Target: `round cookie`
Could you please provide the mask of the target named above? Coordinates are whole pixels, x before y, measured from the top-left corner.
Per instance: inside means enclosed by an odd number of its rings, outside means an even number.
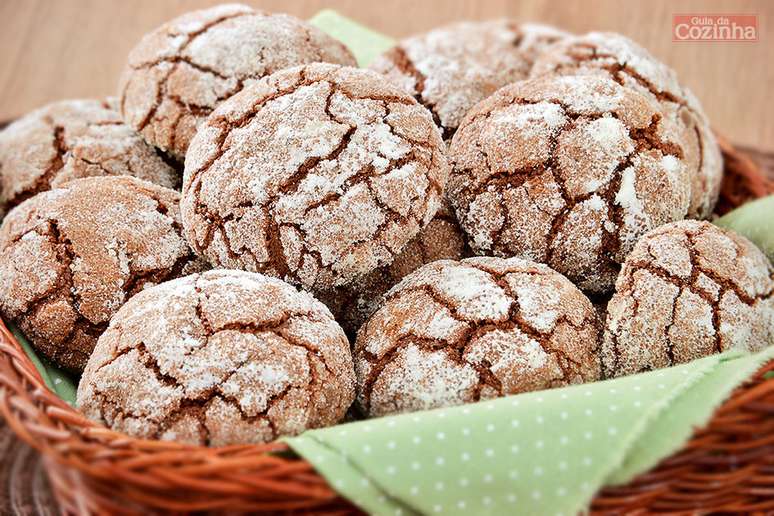
[[[596,74],[610,77],[623,85],[636,89],[661,105],[664,112],[681,131],[686,164],[692,177],[692,190],[688,216],[692,218],[707,218],[712,214],[718,199],[723,170],[723,161],[720,149],[703,108],[696,97],[686,88],[680,85],[673,70],[658,60],[646,50],[621,34],[592,32],[582,36],[563,39],[538,56],[531,72],[532,78],[548,74],[576,75],[581,74]]]
[[[84,366],[99,336],[107,326],[109,319],[127,299],[146,286],[203,269],[205,265],[190,249],[181,232],[178,209],[179,193],[132,177],[121,176],[78,179],[33,197],[10,212],[0,228],[0,310],[6,322],[12,322],[20,328],[38,351],[58,365],[71,371],[80,371]]]
[[[94,100],[68,100],[49,104],[30,113],[12,123],[0,133],[0,215],[38,193],[57,187],[70,180],[86,177],[99,176],[132,175],[171,188],[178,187],[181,175],[133,130],[122,122],[120,115],[105,102]]]
[[[365,414],[375,416],[455,405],[501,396],[597,380],[600,374],[598,351],[599,331],[595,310],[589,300],[567,279],[544,265],[517,258],[476,257],[459,261],[438,261],[427,265],[408,276],[387,294],[385,303],[360,330],[355,347],[355,367],[358,384],[358,403]]]
[[[297,18],[283,14],[270,14],[237,4],[225,4],[207,9],[191,12],[174,19],[145,36],[131,52],[119,85],[121,110],[125,120],[152,144],[168,152],[182,161],[197,127],[219,103],[261,78],[284,68],[320,61],[355,66],[355,60],[347,48],[315,27]]]
[[[307,429],[332,425],[341,420],[354,399],[354,372],[348,340],[325,306],[314,298],[277,279],[241,271],[217,270],[174,280],[142,291],[120,309],[100,339],[78,385],[77,405],[86,416],[111,428],[140,438],[168,440],[208,446],[269,442],[283,435],[296,435]]]
[[[268,77],[222,103],[205,122],[193,140],[186,160],[181,210],[186,235],[195,250],[216,266],[266,273],[319,292],[349,284],[378,267],[390,264],[402,248],[431,220],[437,210],[449,172],[443,141],[428,112],[415,100],[374,72],[326,64],[313,64],[281,71]]]
[[[663,115],[658,105],[633,89],[626,88],[605,77],[587,76],[542,77],[506,86],[471,110],[453,138],[449,153],[454,168],[446,192],[475,253],[503,256],[522,256],[550,265],[588,293],[601,294],[611,290],[623,260],[640,236],[653,227],[686,217],[691,182],[683,158],[683,144],[680,131]]]
[[[616,284],[616,292],[609,303],[602,353],[603,368],[606,377],[619,376],[666,367],[730,349],[757,351],[774,342],[774,270],[765,255],[747,239],[706,222],[686,220],[662,226],[648,233],[639,241],[626,261]]]
[[[400,253],[390,265],[376,269],[351,285],[319,293],[317,297],[327,305],[348,335],[354,336],[361,325],[373,314],[383,301],[382,296],[404,277],[423,265],[439,260],[459,260],[469,255],[462,231],[448,203],[444,200],[436,215],[420,233],[402,249]]]
[[[383,74],[412,94],[417,100],[431,111],[445,138],[450,139],[466,113],[476,104],[503,86],[527,78],[534,60],[549,45],[570,35],[552,27],[535,24],[518,24],[511,20],[502,19],[480,22],[459,22],[406,39],[373,61],[368,67]]]

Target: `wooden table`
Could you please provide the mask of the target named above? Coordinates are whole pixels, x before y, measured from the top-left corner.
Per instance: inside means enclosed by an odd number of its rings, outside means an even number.
[[[682,79],[701,99],[714,125],[736,143],[774,151],[774,100],[771,93],[774,80],[774,2],[766,0],[728,1],[724,0],[669,1],[661,0],[641,1],[601,0],[578,2],[551,0],[405,0],[374,2],[363,0],[244,0],[258,7],[272,11],[285,11],[306,19],[322,8],[333,8],[382,32],[401,37],[459,19],[483,19],[505,16],[554,24],[572,31],[606,30],[617,31],[632,37],[677,70]],[[128,52],[144,33],[182,12],[219,3],[215,0],[1,0],[0,12],[0,120],[10,119],[46,102],[64,98],[104,96],[115,92],[117,78]],[[727,43],[673,43],[671,33],[673,13],[757,13],[759,20],[759,42]]]

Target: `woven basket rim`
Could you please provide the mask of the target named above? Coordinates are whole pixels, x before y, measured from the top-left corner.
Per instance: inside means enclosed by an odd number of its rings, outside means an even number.
[[[52,479],[56,492],[61,495],[65,476],[76,471],[97,483],[120,484],[124,495],[152,506],[183,510],[209,510],[259,507],[280,510],[330,507],[351,508],[305,460],[296,456],[285,443],[277,441],[265,444],[206,447],[166,441],[137,439],[104,427],[88,419],[51,391],[15,337],[0,319],[0,413],[16,435],[43,454],[51,472],[61,470],[62,475]],[[763,372],[774,371],[773,359],[719,407],[709,424],[696,432],[684,449],[662,462],[670,468],[679,466],[685,457],[703,446],[711,446],[714,441],[707,435],[719,424],[732,424],[735,411],[761,399],[770,399],[770,410],[774,415],[774,378],[763,379]],[[730,205],[739,205],[747,199],[768,195],[774,187],[752,161],[721,139],[729,180],[742,178],[743,189],[734,184],[733,195],[726,192]],[[594,509],[602,512],[629,503],[651,503],[660,491],[649,484],[648,475],[658,475],[658,468],[641,477],[650,488],[627,492],[627,486],[603,490],[594,501]],[[157,493],[181,488],[192,490],[190,500],[158,499]],[[103,504],[110,504],[110,493],[101,493],[92,485],[89,494]],[[769,488],[774,494],[774,479]],[[209,500],[215,494],[219,499]]]

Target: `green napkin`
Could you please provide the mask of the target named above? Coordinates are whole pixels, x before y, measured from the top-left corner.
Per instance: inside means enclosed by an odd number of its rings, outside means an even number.
[[[393,46],[397,43],[391,38],[371,30],[343,16],[332,10],[323,10],[313,17],[310,22],[331,36],[347,45],[354,55],[359,66],[365,67],[376,57]]]
[[[717,219],[714,223],[721,227],[727,228],[745,236],[758,246],[768,257],[774,263],[774,195],[768,196],[748,203]]]
[[[371,514],[557,514],[574,515],[585,509],[596,491],[604,485],[624,483],[678,449],[691,434],[693,428],[706,422],[715,408],[740,383],[774,355],[774,347],[752,356],[731,351],[667,369],[598,383],[519,395],[465,406],[383,418],[307,432],[285,441],[324,475],[338,492]]]
[[[79,381],[68,373],[60,369],[51,363],[46,359],[38,356],[34,349],[21,332],[16,326],[9,324],[8,327],[34,365],[48,387],[70,405],[75,406],[77,386]]]

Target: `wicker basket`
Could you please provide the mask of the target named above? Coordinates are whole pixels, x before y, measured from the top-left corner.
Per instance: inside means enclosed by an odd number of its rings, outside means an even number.
[[[43,454],[50,480],[63,512],[77,514],[127,514],[163,512],[181,513],[205,511],[283,513],[346,514],[358,511],[349,502],[339,496],[311,466],[280,443],[219,448],[195,447],[168,442],[139,440],[111,431],[86,419],[49,390],[16,340],[0,321],[0,412],[17,435]],[[765,372],[774,371],[774,360],[741,387],[718,409],[707,427],[698,431],[681,451],[626,486],[603,489],[593,501],[592,512],[602,514],[686,513],[731,512],[750,514],[774,514],[774,378],[764,378]],[[725,210],[773,191],[772,184],[751,160],[723,142],[726,170],[720,209]]]

